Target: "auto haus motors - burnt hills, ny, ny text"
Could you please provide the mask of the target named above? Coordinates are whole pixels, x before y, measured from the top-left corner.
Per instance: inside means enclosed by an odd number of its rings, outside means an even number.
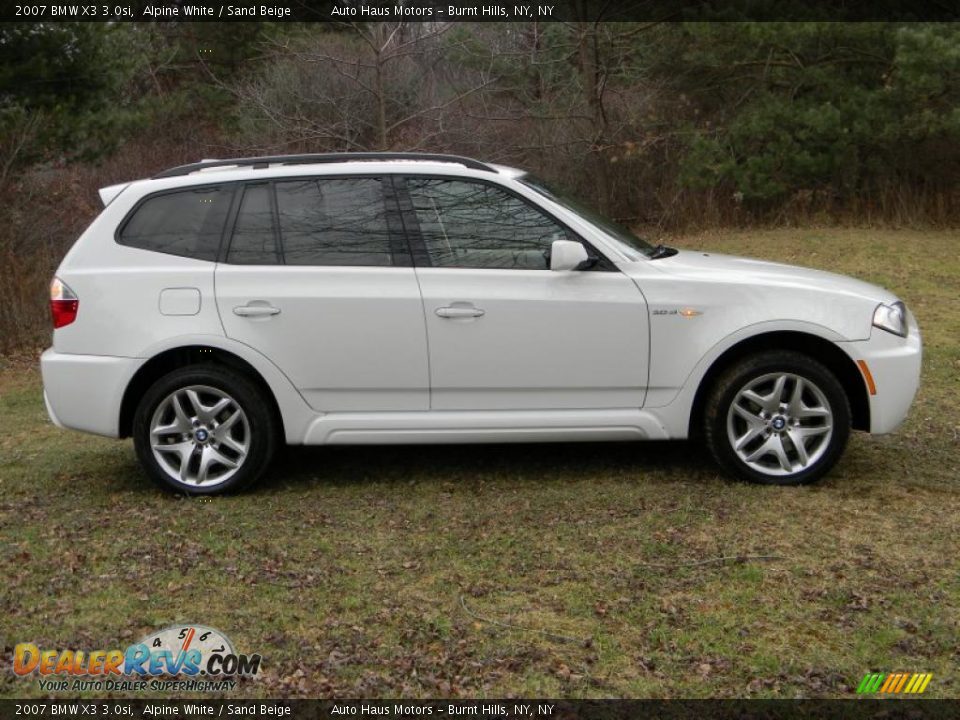
[[[436,707],[429,705],[409,705],[398,703],[392,704],[384,703],[367,705],[369,704],[350,705],[334,704],[329,713],[333,716],[387,716],[402,717],[429,716],[435,713],[447,717],[464,716],[475,716],[487,718],[497,716],[507,717],[511,711],[505,704],[452,704]],[[516,716],[529,717],[533,714],[533,704],[515,704],[512,709],[512,714]],[[535,705],[537,716],[551,716],[555,705],[545,705]]]

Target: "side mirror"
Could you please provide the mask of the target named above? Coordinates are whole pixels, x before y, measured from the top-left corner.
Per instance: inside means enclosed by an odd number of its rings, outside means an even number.
[[[553,271],[567,271],[579,269],[582,264],[589,262],[589,258],[586,249],[582,243],[568,240],[554,240],[551,246],[550,257],[550,269]]]

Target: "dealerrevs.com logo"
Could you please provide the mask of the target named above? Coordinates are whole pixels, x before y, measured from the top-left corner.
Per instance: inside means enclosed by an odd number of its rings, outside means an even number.
[[[168,626],[123,649],[89,650],[61,650],[43,649],[32,643],[20,643],[14,647],[13,668],[15,674],[22,677],[37,677],[41,689],[47,691],[221,691],[232,690],[236,685],[236,677],[255,677],[260,670],[261,654],[238,654],[225,634],[213,628],[195,624]]]

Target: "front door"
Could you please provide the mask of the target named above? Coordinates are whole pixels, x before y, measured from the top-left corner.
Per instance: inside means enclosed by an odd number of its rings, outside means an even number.
[[[414,247],[428,335],[432,410],[521,410],[635,408],[643,405],[648,373],[648,321],[645,300],[632,280],[605,262],[590,270],[555,272],[548,269],[550,244],[557,239],[580,240],[569,229],[524,199],[496,184],[466,179],[407,176],[402,191],[406,225]]]
[[[292,178],[244,186],[225,260],[216,267],[216,298],[227,336],[251,346],[272,360],[289,378],[313,408],[323,412],[350,411],[427,410],[429,406],[426,342],[420,293],[399,220],[389,178],[369,177]]]

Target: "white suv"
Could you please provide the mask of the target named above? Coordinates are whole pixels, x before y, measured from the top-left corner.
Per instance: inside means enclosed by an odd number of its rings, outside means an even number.
[[[58,426],[114,437],[132,436],[141,464],[163,487],[191,494],[234,490],[263,474],[279,442],[308,445],[703,439],[721,465],[736,476],[761,483],[794,484],[813,481],[828,471],[843,451],[850,428],[886,434],[902,423],[918,387],[921,339],[913,316],[889,291],[847,277],[767,262],[650,245],[519,170],[443,154],[361,153],[205,161],[99,191],[106,207],[64,258],[51,287],[54,345],[41,357],[47,411]]]

